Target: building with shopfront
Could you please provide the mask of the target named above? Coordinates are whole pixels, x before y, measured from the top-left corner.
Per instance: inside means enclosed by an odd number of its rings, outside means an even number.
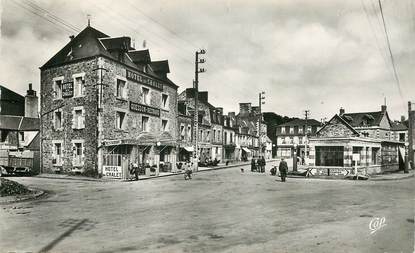
[[[353,172],[353,166],[357,166],[359,170],[367,174],[380,173],[386,171],[395,171],[401,169],[404,162],[404,142],[396,141],[391,135],[391,122],[386,110],[386,106],[382,106],[381,111],[345,114],[343,109],[324,125],[321,129],[317,131],[315,136],[310,139],[310,166],[314,169],[310,172],[315,175],[347,175]]]
[[[223,120],[223,130],[224,134],[223,139],[223,160],[224,162],[228,162],[239,161],[240,159],[240,146],[238,142],[237,143],[238,135],[238,129],[235,112],[230,112],[226,115],[224,115]]]
[[[131,39],[127,37],[111,37],[93,28],[88,26],[70,41],[41,67],[41,93],[42,137],[41,142],[43,153],[42,161],[45,172],[80,173],[87,175],[99,175],[118,178],[125,177],[127,169],[132,164],[140,164],[140,174],[157,175],[163,171],[174,171],[176,167],[176,159],[178,150],[177,109],[177,86],[167,76],[170,71],[168,61],[152,61],[148,50],[137,50],[131,46]]]
[[[316,132],[320,129],[322,124],[318,121],[314,119],[296,119],[277,126],[276,129],[277,151],[276,153],[278,158],[285,158],[294,157],[294,153],[295,154],[300,157],[305,157],[306,142],[308,143],[307,137],[311,137],[315,136]],[[307,155],[309,155],[309,150],[307,150]]]

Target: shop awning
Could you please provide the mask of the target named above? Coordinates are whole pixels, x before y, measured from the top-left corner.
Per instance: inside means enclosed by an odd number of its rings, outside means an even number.
[[[241,149],[248,153],[252,153],[250,152],[252,151],[247,148],[243,148]]]
[[[194,150],[195,149],[191,146],[187,147],[181,147],[184,149],[188,152],[193,152]]]

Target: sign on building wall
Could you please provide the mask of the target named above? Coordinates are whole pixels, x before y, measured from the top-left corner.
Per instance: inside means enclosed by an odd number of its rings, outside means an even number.
[[[135,103],[130,101],[130,110],[136,112],[150,115],[158,117],[160,117],[160,109],[156,108],[141,104]]]
[[[163,85],[162,83],[158,81],[148,77],[132,71],[126,70],[126,79],[145,84],[159,90],[163,90]]]
[[[74,86],[73,82],[67,82],[62,84],[62,97],[66,98],[73,97],[74,93]]]
[[[103,173],[102,173],[104,177],[115,178],[122,178],[122,167],[120,166],[103,166]]]

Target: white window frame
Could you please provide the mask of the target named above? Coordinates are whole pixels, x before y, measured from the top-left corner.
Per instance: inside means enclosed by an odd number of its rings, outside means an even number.
[[[64,76],[58,76],[60,77],[56,77],[52,79],[53,81],[53,100],[56,100],[63,99],[62,94],[62,90],[63,86]],[[60,81],[61,83],[61,87],[60,95],[58,98],[56,88],[57,81]]]
[[[285,127],[281,127],[281,133],[284,134],[286,133],[286,128]]]
[[[141,119],[141,129],[143,132],[147,132],[149,131],[148,127],[149,128],[150,117],[148,116],[142,116]],[[145,128],[147,129],[144,129],[143,125],[144,123],[144,118],[147,118],[146,126]]]
[[[170,98],[169,94],[165,93],[162,93],[161,96],[161,108],[165,110],[169,110],[169,100]],[[163,96],[167,96],[166,101],[165,105],[163,101]]]
[[[142,103],[146,105],[150,105],[151,103],[151,90],[150,88],[146,86],[142,86],[141,88],[142,96]],[[147,89],[148,91],[148,95],[146,100],[146,97],[144,95],[144,89]]]
[[[84,165],[85,155],[85,147],[84,143],[85,143],[83,139],[75,139],[71,141],[72,145],[72,165],[76,167],[79,167]],[[79,143],[81,144],[81,150],[82,154],[81,154],[79,159],[77,153],[76,144],[80,144]],[[81,160],[79,161],[81,162],[77,163],[77,159]]]
[[[161,131],[164,132],[168,132],[169,130],[169,120],[167,119],[163,119],[162,117],[161,122]],[[163,122],[166,122],[166,124],[164,128],[163,127]]]
[[[289,130],[289,134],[294,134],[294,127],[290,127]]]
[[[62,109],[58,109],[54,111],[53,112],[53,128],[55,131],[59,131],[63,130],[64,117],[63,116],[63,111]],[[60,112],[61,116],[60,128],[59,126],[57,129],[56,124],[56,113],[59,112]]]
[[[115,125],[116,129],[121,130],[125,130],[126,126],[127,117],[127,113],[126,111],[117,109],[115,113]],[[118,121],[119,117],[117,116],[122,113],[123,115],[124,113],[124,116],[122,122],[120,127],[120,125]]]
[[[303,127],[304,128],[303,126],[299,126],[298,129],[298,134],[302,134],[304,133],[303,129],[304,131]]]
[[[190,124],[188,124],[187,127],[187,132],[188,140],[190,141],[192,137],[191,133],[192,135],[192,128]]]
[[[116,75],[115,80],[115,94],[114,94],[117,98],[125,100],[129,99],[128,98],[129,86],[128,82],[126,78],[122,76]],[[120,96],[118,93],[118,80],[124,82],[124,87]]]
[[[78,107],[74,107],[72,111],[72,129],[84,129],[85,127],[85,111],[84,106],[76,106]],[[76,112],[77,111],[82,111],[80,119],[81,119],[81,123],[78,122],[80,121],[75,122]]]
[[[180,132],[181,140],[184,140],[186,135],[185,126],[184,124],[180,124]]]
[[[72,97],[84,97],[86,92],[85,71],[81,73],[77,73],[72,75],[73,82],[74,88],[74,96]],[[76,80],[77,78],[81,78],[82,82],[81,83],[81,92],[79,92],[79,88],[77,83]]]
[[[52,140],[52,159],[56,159],[56,163],[54,165],[52,161],[52,165],[55,166],[63,166],[64,162],[63,156],[64,150],[63,140]],[[60,154],[59,156],[56,152],[56,144],[60,144],[60,149],[61,147]]]

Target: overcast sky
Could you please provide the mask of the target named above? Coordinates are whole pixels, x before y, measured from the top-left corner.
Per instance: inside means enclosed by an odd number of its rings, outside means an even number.
[[[302,117],[305,109],[311,110],[311,117],[319,120],[324,117],[330,118],[343,106],[347,112],[378,111],[386,95],[388,110],[392,119],[399,119],[401,115],[407,115],[407,100],[415,101],[415,0],[382,0],[385,19],[400,81],[400,89],[394,78],[377,0],[325,0],[301,1],[297,0],[251,1],[235,0],[229,1],[205,0],[201,1],[185,0],[127,0],[63,1],[41,0],[1,0],[0,84],[24,94],[29,82],[33,83],[35,89],[39,90],[40,73],[39,68],[70,40],[68,36],[76,32],[41,17],[46,10],[82,30],[87,24],[87,14],[91,14],[91,26],[113,37],[126,35],[134,39],[136,49],[142,48],[144,39],[153,60],[169,59],[171,73],[169,77],[182,89],[191,87],[194,76],[194,51],[203,47],[207,50],[205,68],[207,72],[200,75],[200,90],[209,90],[209,100],[213,105],[224,108],[225,112],[238,110],[239,102],[251,102],[258,105],[258,92],[266,91],[264,111],[271,111],[282,115]]]

